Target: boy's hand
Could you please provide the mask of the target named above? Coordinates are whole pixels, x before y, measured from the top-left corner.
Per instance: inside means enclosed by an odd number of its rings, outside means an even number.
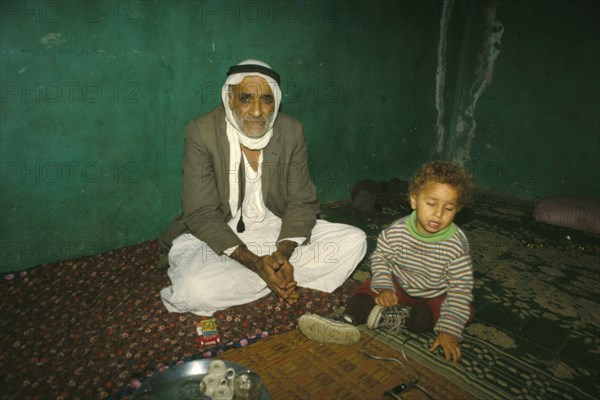
[[[461,357],[461,347],[458,341],[452,336],[444,333],[438,334],[429,351],[433,351],[441,346],[445,356],[446,361],[450,362],[452,358],[455,365]]]
[[[394,290],[388,289],[382,289],[379,293],[375,299],[375,303],[384,307],[395,307],[398,303],[398,298]]]

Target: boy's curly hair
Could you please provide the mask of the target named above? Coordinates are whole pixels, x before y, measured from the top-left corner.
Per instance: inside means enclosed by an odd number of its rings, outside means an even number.
[[[437,160],[422,165],[409,182],[409,194],[418,194],[427,183],[434,182],[441,183],[450,185],[456,188],[459,196],[458,201],[458,206],[461,207],[471,201],[472,197],[472,191],[473,187],[471,174],[462,168],[448,162]]]

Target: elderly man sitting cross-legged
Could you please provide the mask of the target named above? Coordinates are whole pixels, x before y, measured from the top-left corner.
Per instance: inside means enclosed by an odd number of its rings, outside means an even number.
[[[348,225],[331,223],[316,219],[319,208],[315,187],[309,175],[306,141],[301,123],[292,117],[278,112],[281,100],[280,77],[268,64],[254,60],[247,60],[230,68],[222,92],[222,104],[189,124],[186,132],[183,165],[183,195],[182,213],[160,239],[161,248],[168,251],[169,275],[172,284],[160,292],[167,310],[174,312],[190,312],[208,317],[217,311],[256,300],[271,292],[290,303],[298,302],[297,286],[330,292],[342,285],[367,251],[365,234],[357,228]]]

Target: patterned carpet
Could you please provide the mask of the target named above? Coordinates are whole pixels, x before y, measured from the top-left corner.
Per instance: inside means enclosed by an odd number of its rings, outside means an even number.
[[[350,280],[331,295],[307,289],[299,289],[300,301],[292,306],[282,303],[273,294],[250,304],[233,308],[215,314],[222,344],[204,349],[200,344],[195,324],[200,318],[191,314],[169,314],[160,300],[159,291],[170,283],[165,270],[158,270],[154,267],[159,255],[156,241],[151,241],[93,256],[38,266],[30,271],[6,275],[0,286],[0,375],[0,398],[5,399],[64,399],[121,398],[130,393],[148,378],[170,366],[189,360],[213,356],[231,348],[246,346],[264,337],[289,331],[297,327],[297,318],[307,311],[326,314],[345,303],[356,284]]]
[[[468,236],[474,263],[476,321],[467,328],[463,344],[463,358],[457,368],[445,362],[441,354],[432,354],[427,351],[434,339],[434,334],[413,335],[407,332],[399,336],[391,336],[382,331],[379,336],[385,342],[399,349],[404,345],[408,356],[457,383],[483,399],[596,399],[600,397],[599,377],[600,361],[600,237],[576,230],[556,227],[535,222],[532,217],[533,203],[479,192],[473,204],[459,213],[456,220]],[[370,248],[374,248],[378,233],[396,219],[408,213],[407,204],[400,202],[394,205],[389,202],[378,213],[367,218],[359,216],[348,203],[325,210],[327,219],[353,223],[367,231]],[[352,276],[360,282],[368,276],[369,266],[366,260]]]
[[[304,289],[300,291],[301,301],[295,306],[284,305],[271,295],[249,305],[236,307],[216,315],[222,342],[217,348],[201,348],[194,324],[200,319],[190,314],[169,314],[160,302],[159,291],[169,283],[166,273],[153,267],[159,257],[156,242],[150,241],[101,254],[42,265],[22,273],[6,274],[0,286],[0,396],[4,399],[60,399],[123,398],[151,376],[170,366],[189,360],[213,356],[231,348],[247,346],[264,337],[290,331],[297,326],[297,318],[306,311],[325,314],[345,304],[357,282],[369,277],[368,260],[362,263],[348,282],[332,295]],[[435,372],[440,373],[481,398],[522,399],[594,399],[599,397],[599,347],[600,238],[578,231],[536,223],[531,216],[533,204],[479,192],[473,206],[461,211],[456,221],[465,231],[470,241],[475,267],[475,294],[476,320],[465,332],[463,361],[456,367],[445,363],[441,355],[427,352],[433,334],[391,336],[382,331],[378,338],[399,350],[403,343],[408,356]],[[353,224],[367,231],[370,251],[374,248],[377,234],[392,221],[408,213],[406,206],[395,194],[379,204],[377,212],[368,216],[355,212],[348,201],[324,207],[323,218]]]

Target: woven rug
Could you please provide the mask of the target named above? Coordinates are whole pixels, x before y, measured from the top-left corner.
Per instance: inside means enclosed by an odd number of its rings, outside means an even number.
[[[532,217],[533,203],[481,191],[476,194],[474,203],[457,214],[456,222],[467,233],[474,263],[476,320],[466,330],[462,345],[463,357],[457,367],[445,362],[441,353],[434,354],[427,351],[434,339],[433,333],[416,335],[406,332],[396,336],[380,331],[379,338],[397,349],[404,348],[408,357],[445,376],[482,399],[600,399],[599,373],[600,367],[600,237],[585,232],[536,223]],[[324,210],[328,219],[356,224],[367,232],[370,250],[374,248],[378,233],[395,220],[409,212],[408,204],[396,195],[391,199],[382,199],[379,211],[365,218],[360,216],[348,201]],[[353,277],[360,282],[370,276],[368,259],[359,266]]]
[[[200,345],[195,325],[200,318],[191,314],[171,314],[165,310],[158,292],[169,283],[166,271],[154,268],[159,255],[156,241],[150,241],[97,255],[42,265],[28,271],[5,275],[0,287],[0,397],[4,399],[65,399],[120,398],[130,393],[146,379],[172,365],[189,360],[214,356],[228,349],[247,346],[262,338],[292,330],[297,326],[297,317],[307,311],[326,314],[347,301],[356,283],[350,280],[331,295],[307,289],[299,289],[300,301],[292,307],[271,295],[247,305],[235,307],[215,314],[221,338],[221,345],[205,348]]]
[[[363,335],[360,342],[351,346],[335,345],[321,345],[305,338],[298,329],[263,340],[250,347],[230,350],[217,357],[241,364],[259,373],[270,394],[274,400],[304,400],[315,399],[332,400],[341,399],[346,400],[391,399],[383,393],[403,383],[408,384],[417,380],[419,385],[434,399],[445,399],[468,400],[477,398],[471,394],[444,377],[411,360],[407,362],[397,350],[379,340],[369,340],[370,335]],[[404,400],[422,400],[427,397],[416,388],[401,393]],[[382,361],[369,358],[362,351],[378,357],[396,359],[404,363],[404,366],[394,361]]]

